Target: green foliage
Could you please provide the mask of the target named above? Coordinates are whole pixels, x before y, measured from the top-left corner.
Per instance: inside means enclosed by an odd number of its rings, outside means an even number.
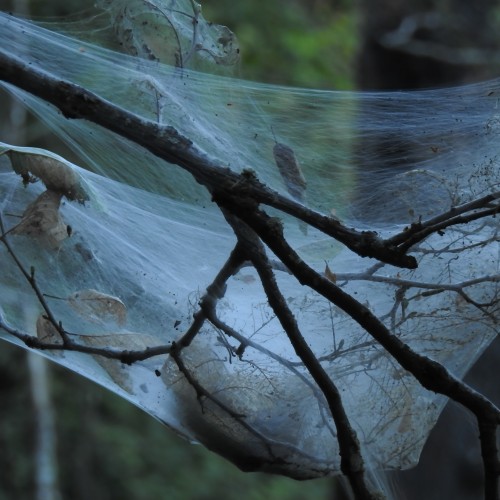
[[[266,82],[318,88],[348,89],[353,87],[353,77],[354,60],[357,49],[357,11],[351,2],[315,2],[316,8],[303,1],[288,1],[280,0],[269,2],[258,0],[251,2],[232,2],[228,0],[219,0],[203,3],[203,11],[206,18],[215,22],[228,25],[238,36],[242,51],[242,64],[241,77]]]

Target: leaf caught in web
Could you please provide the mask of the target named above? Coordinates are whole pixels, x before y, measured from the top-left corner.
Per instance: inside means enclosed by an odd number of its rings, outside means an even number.
[[[78,291],[69,296],[68,301],[72,308],[84,318],[92,322],[103,323],[110,321],[114,321],[117,325],[121,326],[126,323],[127,312],[125,304],[119,298],[91,289],[87,289]]]
[[[53,191],[47,190],[40,195],[36,200],[29,205],[23,214],[21,222],[12,229],[11,234],[16,235],[22,235],[37,239],[45,243],[52,248],[57,248],[69,235],[68,227],[64,222],[59,212],[59,208],[61,199],[61,195]]]
[[[62,345],[63,341],[59,333],[49,319],[42,314],[38,316],[36,323],[36,334],[38,339],[42,342],[49,344],[58,344]],[[61,353],[63,351],[58,351]]]
[[[291,196],[297,201],[304,202],[304,197],[307,184],[294,152],[292,148],[280,142],[276,142],[273,148],[273,153],[275,161],[287,189]]]
[[[13,170],[18,174],[22,176],[23,180],[26,184],[33,182],[39,179],[43,182],[47,189],[63,195],[70,200],[75,200],[81,202],[88,200],[88,196],[81,182],[81,179],[73,169],[68,161],[48,151],[35,148],[22,148],[0,143],[0,154],[6,153],[9,157],[11,161]]]
[[[331,270],[328,264],[329,263],[325,263],[325,267],[324,274],[326,278],[327,278],[334,283],[336,283],[337,279],[336,274],[333,272]]]
[[[148,334],[134,333],[126,332],[128,333],[120,333],[82,336],[79,340],[86,345],[96,347],[107,349],[114,349],[124,351],[140,351],[161,345],[159,339]],[[115,383],[127,392],[132,394],[134,391],[134,384],[127,366],[117,359],[111,359],[104,356],[96,355],[93,357],[97,362],[108,374]]]
[[[217,66],[224,67],[234,66],[239,60],[239,46],[236,37],[227,27],[207,22],[201,14],[201,5],[191,0],[178,0],[174,1],[156,0],[102,0],[97,4],[109,12],[116,38],[127,53],[146,59],[157,61],[178,67],[209,71],[217,71]]]

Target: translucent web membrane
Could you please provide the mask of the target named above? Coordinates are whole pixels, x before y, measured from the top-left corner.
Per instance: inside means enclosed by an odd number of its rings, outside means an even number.
[[[311,208],[360,228],[375,227],[382,237],[392,235],[407,225],[498,190],[499,81],[458,88],[409,93],[330,92],[272,86],[213,75],[110,51],[2,14],[0,20],[1,47],[61,78],[76,83],[149,120],[173,126],[221,164],[237,172],[252,168],[263,183]],[[29,275],[31,269],[51,311],[75,343],[130,351],[173,343],[190,327],[199,301],[236,244],[235,236],[205,189],[177,166],[165,163],[143,149],[85,121],[64,119],[54,108],[10,86],[3,85],[76,152],[79,167],[47,151],[2,145],[0,160],[0,207],[6,240]],[[296,355],[267,300],[256,271],[246,265],[227,281],[227,290],[217,304],[218,323],[206,321],[191,345],[182,351],[185,372],[166,354],[128,365],[101,356],[54,350],[43,354],[122,395],[187,438],[202,443],[247,470],[264,470],[301,478],[335,474],[340,470],[337,432],[325,400]],[[498,219],[484,218],[432,235],[411,250],[420,266],[409,271],[358,257],[333,239],[275,210],[265,209],[283,220],[286,238],[308,264],[370,308],[391,331],[415,350],[439,361],[460,378],[497,334],[499,264]],[[424,389],[350,317],[276,265],[276,280],[311,348],[338,387],[370,468],[401,469],[416,463],[422,447],[446,401]],[[0,310],[3,326],[56,342],[61,342],[40,301],[3,244],[0,248]],[[20,343],[5,327],[2,338]]]

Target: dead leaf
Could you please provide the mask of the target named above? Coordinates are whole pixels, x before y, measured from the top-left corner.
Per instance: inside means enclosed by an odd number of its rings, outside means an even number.
[[[273,153],[274,159],[287,190],[294,199],[302,203],[305,201],[305,192],[307,184],[295,155],[293,149],[282,143],[276,142],[273,148]],[[308,228],[307,224],[302,221],[299,221],[299,228],[303,234],[307,236]]]
[[[83,202],[89,199],[88,195],[82,186],[80,177],[70,164],[52,157],[36,153],[27,153],[10,149],[7,153],[11,161],[13,170],[18,174],[22,176],[25,183],[32,182],[33,177],[40,179],[48,190],[57,192],[65,196],[70,200],[74,200]]]
[[[331,270],[326,262],[325,263],[325,269],[324,273],[325,277],[334,283],[336,283],[337,279],[336,274],[333,272]]]
[[[286,187],[291,196],[299,202],[304,202],[304,195],[307,184],[292,148],[282,143],[276,142],[273,148],[273,154],[275,162],[284,181]]]
[[[60,201],[62,195],[55,192],[47,190],[40,195],[36,200],[29,205],[23,214],[21,222],[11,230],[11,234],[22,235],[43,240],[52,248],[57,248],[69,235],[68,227],[64,222],[59,212]]]
[[[42,314],[37,317],[36,328],[37,338],[41,341],[46,343],[57,344],[63,344],[62,338],[59,333],[51,322]]]
[[[109,348],[127,351],[144,350],[149,347],[156,347],[162,345],[162,342],[157,338],[151,335],[136,333],[112,334],[90,336],[82,336],[81,341],[88,346],[105,349]],[[97,362],[109,375],[116,384],[129,393],[133,394],[133,386],[129,371],[129,367],[118,360],[96,355],[93,357]]]
[[[59,333],[51,322],[42,314],[40,314],[37,319],[36,324],[36,334],[39,341],[49,344],[53,344],[62,345],[63,341]],[[57,350],[51,351],[54,356],[63,356],[63,351]]]
[[[104,323],[111,320],[121,326],[126,323],[127,310],[125,305],[119,298],[91,289],[84,289],[76,292],[69,296],[68,300],[72,308],[79,314],[87,320],[97,323]]]
[[[108,11],[115,36],[121,47],[131,55],[179,67],[201,70],[216,71],[216,66],[234,66],[240,60],[240,50],[237,38],[227,27],[208,22],[201,16],[201,8],[196,2],[166,2],[162,0],[129,0],[125,2],[110,2],[106,0],[99,0],[98,5]]]

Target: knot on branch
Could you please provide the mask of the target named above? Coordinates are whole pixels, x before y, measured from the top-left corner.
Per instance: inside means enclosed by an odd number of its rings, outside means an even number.
[[[212,200],[219,205],[228,209],[237,215],[240,210],[248,210],[253,211],[258,209],[260,203],[255,196],[255,192],[265,188],[258,179],[256,173],[251,169],[245,169],[239,174],[235,174],[219,185],[212,189]]]

